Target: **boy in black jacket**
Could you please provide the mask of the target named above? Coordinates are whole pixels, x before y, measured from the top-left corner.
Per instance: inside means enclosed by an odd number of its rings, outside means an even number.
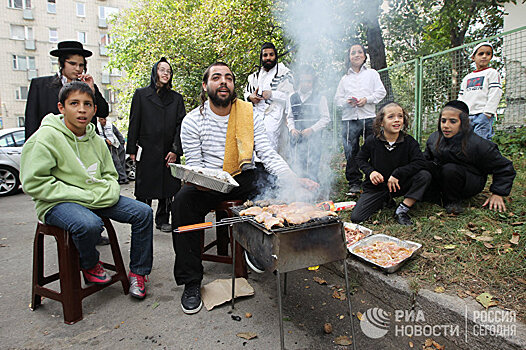
[[[412,137],[403,131],[408,124],[408,114],[398,103],[390,102],[382,107],[378,113],[373,124],[374,134],[368,137],[357,155],[358,166],[365,175],[366,179],[364,190],[353,211],[351,217],[352,222],[361,222],[366,220],[376,212],[392,202],[394,197],[404,196],[404,199],[397,208],[394,215],[400,225],[413,225],[408,212],[416,201],[422,200],[426,189],[431,181],[431,175],[425,168],[425,158],[420,150],[418,142]]]

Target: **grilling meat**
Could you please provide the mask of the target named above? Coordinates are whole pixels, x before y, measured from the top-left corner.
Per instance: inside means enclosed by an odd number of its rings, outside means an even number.
[[[285,221],[290,225],[296,225],[305,223],[311,220],[328,216],[337,216],[336,212],[322,210],[312,204],[300,202],[294,202],[288,205],[284,204],[275,204],[263,207],[263,208],[256,206],[240,211],[240,215],[254,215],[256,221],[264,224],[267,229],[277,226],[283,227]]]

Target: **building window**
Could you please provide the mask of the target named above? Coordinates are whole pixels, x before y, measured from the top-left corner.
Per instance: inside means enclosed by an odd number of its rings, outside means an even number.
[[[56,14],[56,0],[47,0],[47,12],[49,13]]]
[[[104,47],[111,43],[111,39],[110,34],[106,34],[108,33],[104,34],[101,34],[100,37],[100,45]]]
[[[27,8],[27,9],[31,8],[31,0],[8,0],[8,7],[14,9],[22,9]]]
[[[18,100],[27,100],[28,92],[28,87],[26,86],[21,86],[15,90],[15,99]]]
[[[25,116],[23,115],[17,115],[17,121],[18,127],[24,127],[25,125]],[[17,143],[17,145],[23,145],[24,143],[25,136],[23,135],[19,135],[15,135],[15,143]],[[22,136],[21,140],[20,137],[20,136]],[[18,136],[18,140],[17,137],[17,136]]]
[[[114,14],[118,14],[119,10],[118,8],[111,7],[99,6],[99,18],[104,19],[106,19],[110,17],[110,15]]]
[[[87,42],[87,33],[85,32],[77,32],[77,40],[83,44],[86,44]]]
[[[49,42],[58,42],[58,32],[56,28],[49,28]]]
[[[20,40],[33,40],[33,28],[20,25],[15,25],[11,24],[10,26],[11,32],[11,39]]]
[[[13,61],[13,69],[16,70],[32,70],[36,69],[35,62],[35,57],[29,56],[12,55]]]
[[[85,17],[85,5],[86,4],[77,2],[76,5],[76,13],[78,17]]]
[[[52,58],[51,61],[51,74],[54,74],[58,72],[59,71],[59,67],[58,58]]]

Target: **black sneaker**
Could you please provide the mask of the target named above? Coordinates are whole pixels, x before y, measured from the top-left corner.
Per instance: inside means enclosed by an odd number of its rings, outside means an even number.
[[[189,284],[185,285],[185,289],[181,298],[181,305],[182,309],[185,314],[195,314],[201,310],[203,304],[201,298],[200,287],[200,283]]]
[[[355,196],[361,193],[361,185],[359,184],[351,184],[350,186],[349,184],[349,189],[346,195],[351,196]]]
[[[453,214],[457,215],[462,213],[464,212],[464,208],[462,204],[462,202],[451,202],[445,206],[446,212],[448,214]]]
[[[109,238],[101,235],[97,243],[96,244],[96,245],[101,246],[110,244]]]
[[[259,273],[263,273],[265,269],[257,260],[254,256],[246,251],[244,252],[245,258],[245,260],[247,264],[254,272]]]
[[[172,232],[172,226],[170,224],[166,223],[164,224],[156,224],[156,228],[162,231],[163,232]]]
[[[403,212],[398,214],[395,213],[394,216],[397,220],[397,221],[400,225],[404,225],[409,226],[413,225],[413,223],[411,220],[410,216],[406,213]]]

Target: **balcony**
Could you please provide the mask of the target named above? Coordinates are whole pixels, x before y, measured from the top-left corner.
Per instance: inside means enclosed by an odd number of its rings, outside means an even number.
[[[23,10],[23,19],[28,20],[32,20],[34,19],[33,15],[32,10],[31,8],[26,8],[24,9]]]
[[[99,18],[99,20],[98,27],[101,28],[106,28],[108,27],[106,18]]]
[[[35,40],[31,40],[27,39],[25,41],[25,49],[28,50],[36,50]]]
[[[27,69],[27,77],[28,81],[31,81],[32,79],[37,77],[38,75],[38,71],[35,69],[31,70],[30,68],[28,71]]]

